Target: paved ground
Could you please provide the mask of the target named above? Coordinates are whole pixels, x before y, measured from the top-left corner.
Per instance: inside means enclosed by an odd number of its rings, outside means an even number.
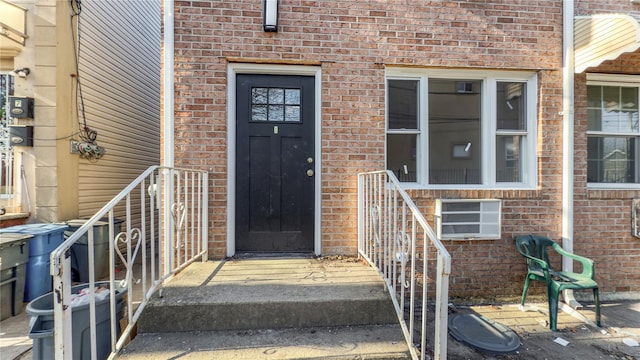
[[[450,309],[450,313],[476,313],[507,326],[517,333],[520,338],[522,345],[517,353],[505,355],[487,354],[473,349],[466,345],[449,338],[448,351],[448,359],[468,359],[472,360],[499,359],[610,359],[640,360],[640,347],[633,347],[634,342],[640,342],[640,301],[606,302],[602,305],[602,328],[595,327],[593,323],[595,318],[592,305],[585,303],[584,310],[560,313],[558,320],[558,332],[552,332],[548,328],[545,302],[534,302],[528,305],[525,312],[519,310],[517,304],[510,303],[481,305],[456,303]],[[27,337],[29,317],[25,312],[0,322],[0,360],[32,359],[31,351],[32,341]],[[566,345],[559,344],[564,340]],[[537,301],[530,296],[531,301]]]
[[[565,312],[558,314],[558,332],[549,331],[547,308],[543,302],[525,306],[525,312],[521,311],[517,304],[470,305],[459,305],[452,308],[451,313],[475,313],[496,321],[507,326],[519,335],[522,345],[518,353],[506,355],[494,355],[475,350],[464,344],[458,342],[449,337],[448,359],[564,359],[611,359],[640,360],[640,347],[632,347],[625,343],[633,344],[640,341],[640,302],[608,302],[601,306],[603,328],[595,327],[595,314],[592,306],[586,305],[584,310],[576,311],[569,310],[572,314]],[[559,343],[563,340],[569,343],[565,345]]]

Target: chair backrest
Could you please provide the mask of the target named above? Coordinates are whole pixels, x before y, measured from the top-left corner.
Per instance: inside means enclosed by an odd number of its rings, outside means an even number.
[[[545,261],[550,268],[551,266],[548,255],[547,248],[552,247],[556,243],[552,240],[541,235],[522,235],[516,237],[516,245],[517,249],[521,254],[530,256]],[[527,260],[528,267],[533,270],[537,270],[540,269],[539,265],[528,259]]]

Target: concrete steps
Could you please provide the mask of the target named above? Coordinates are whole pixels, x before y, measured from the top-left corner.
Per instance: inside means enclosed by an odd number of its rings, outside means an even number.
[[[410,359],[405,341],[398,325],[379,325],[375,326],[324,328],[263,329],[255,330],[187,332],[163,333],[148,333],[140,334],[119,354],[118,359],[150,359],[177,359],[181,358],[196,359],[254,360],[267,359],[370,359],[399,360]]]
[[[138,323],[138,335],[121,353],[119,357],[129,359],[176,358],[178,354],[189,354],[189,358],[244,359],[349,359],[357,358],[376,359],[406,359],[410,358],[392,303],[381,279],[373,269],[357,261],[331,261],[308,258],[266,259],[253,259],[219,262],[195,263],[176,276],[147,306]]]

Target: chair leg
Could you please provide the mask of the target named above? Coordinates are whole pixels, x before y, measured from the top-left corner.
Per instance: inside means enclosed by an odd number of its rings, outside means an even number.
[[[525,280],[525,282],[521,299],[521,306],[524,306],[525,300],[527,295],[530,279],[528,275]]]
[[[593,291],[594,297],[594,301],[596,316],[596,323],[598,327],[601,327],[601,316],[600,309],[599,292],[598,288],[594,288]]]
[[[550,323],[550,330],[557,331],[557,325],[558,307],[559,291],[558,291],[550,286],[548,288],[548,307]]]

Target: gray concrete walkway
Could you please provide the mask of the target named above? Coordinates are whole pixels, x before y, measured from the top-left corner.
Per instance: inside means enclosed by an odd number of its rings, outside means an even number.
[[[450,311],[476,313],[508,326],[520,336],[522,346],[519,353],[498,357],[477,351],[457,342],[449,337],[449,359],[607,359],[636,360],[640,359],[640,347],[628,346],[635,341],[640,342],[640,301],[609,301],[602,304],[602,328],[597,328],[591,325],[595,318],[592,304],[584,302],[585,308],[579,311],[563,312],[558,317],[558,332],[551,332],[547,325],[546,306],[544,302],[529,302],[525,312],[519,310],[517,304],[511,303],[475,304],[455,304]],[[32,341],[27,337],[29,317],[24,313],[0,322],[0,356],[1,360],[31,359],[30,349]],[[325,282],[326,278],[313,271],[303,273],[284,269],[299,277],[299,281],[308,281],[310,287]],[[199,272],[194,280],[200,285],[215,276],[214,270],[207,272]],[[251,273],[236,273],[233,281],[239,284],[253,281]],[[346,260],[331,260],[337,263],[328,262],[325,266],[330,267],[335,266],[336,276],[342,271],[356,271],[343,266],[339,263]],[[247,332],[244,337],[237,337],[238,341],[248,341],[256,340],[258,335],[270,335]],[[292,343],[282,344],[281,353],[291,350],[297,336],[295,330],[291,335]],[[273,272],[270,280],[265,282],[265,288],[278,283],[278,278]],[[322,343],[308,344],[311,349],[322,349]],[[172,342],[180,340],[162,338],[159,342]],[[269,347],[260,350],[267,353],[275,351]],[[224,353],[224,357],[233,358],[233,352]],[[569,343],[565,345],[560,344],[559,338]],[[296,296],[296,294],[283,293],[284,296]],[[333,334],[333,338],[339,337],[343,334]]]

